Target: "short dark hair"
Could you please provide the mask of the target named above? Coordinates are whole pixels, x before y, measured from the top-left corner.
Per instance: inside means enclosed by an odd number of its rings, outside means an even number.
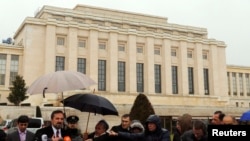
[[[64,115],[65,116],[63,111],[59,110],[56,110],[52,112],[51,115],[51,119],[53,119],[55,115],[55,114],[59,114],[60,113]]]
[[[195,120],[193,124],[193,128],[196,129],[201,129],[205,135],[206,133],[207,135],[207,128],[205,123],[201,120]]]
[[[125,118],[129,117],[130,119],[130,114],[125,114],[121,116],[123,117],[121,118]]]
[[[220,116],[218,117],[220,121],[222,121],[225,115],[222,111],[218,110],[219,111],[215,111],[214,114],[218,114]]]
[[[222,111],[218,110],[219,111],[215,111],[214,114],[219,114],[224,113]]]
[[[29,121],[29,117],[26,115],[22,115],[18,117],[17,122],[18,123],[28,123]]]

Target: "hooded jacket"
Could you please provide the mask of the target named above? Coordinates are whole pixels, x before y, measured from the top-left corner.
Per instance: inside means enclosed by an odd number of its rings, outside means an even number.
[[[160,118],[156,115],[151,115],[147,118],[146,122],[145,133],[145,141],[170,141],[170,135],[168,130],[161,127],[161,122]],[[152,123],[156,125],[156,129],[153,131],[149,131],[148,126],[149,123]]]

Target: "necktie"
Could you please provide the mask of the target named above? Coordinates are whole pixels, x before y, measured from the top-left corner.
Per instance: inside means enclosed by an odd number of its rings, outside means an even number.
[[[57,130],[56,133],[56,137],[59,137],[59,130]]]

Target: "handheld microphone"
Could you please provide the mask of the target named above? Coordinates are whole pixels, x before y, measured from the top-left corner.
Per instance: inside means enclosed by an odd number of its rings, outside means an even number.
[[[42,141],[48,141],[48,138],[46,134],[43,134],[41,137]]]

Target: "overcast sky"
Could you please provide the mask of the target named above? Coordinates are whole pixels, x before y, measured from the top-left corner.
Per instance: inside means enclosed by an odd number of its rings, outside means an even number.
[[[250,66],[250,0],[0,0],[0,39],[6,39],[13,36],[16,31],[26,17],[34,17],[34,12],[43,7],[43,5],[48,5],[72,9],[76,4],[82,4],[125,11],[159,16],[168,18],[168,22],[182,25],[186,25],[205,28],[207,29],[209,38],[213,38],[220,41],[224,41],[227,46],[226,50],[227,64],[231,65]]]

